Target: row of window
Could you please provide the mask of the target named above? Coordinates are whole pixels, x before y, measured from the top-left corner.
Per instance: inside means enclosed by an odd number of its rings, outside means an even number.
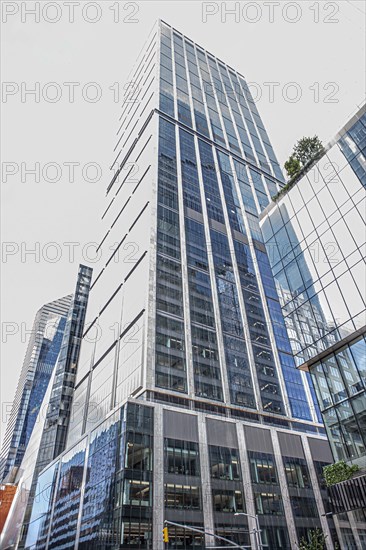
[[[122,533],[122,541],[137,540],[141,534],[136,523],[147,524],[143,540],[147,541],[146,534],[151,532],[152,478],[153,422],[152,409],[145,406],[129,404],[124,414],[119,411],[96,429],[91,435],[87,462],[86,460],[86,439],[62,456],[57,487],[55,483],[59,462],[53,465],[42,474],[39,481],[31,527],[26,547],[30,546],[33,541],[46,540],[49,524],[51,529],[50,548],[71,544],[75,537],[79,514],[81,514],[80,546],[85,549],[102,540],[113,540],[122,523],[126,529],[126,534]],[[202,510],[202,502],[198,443],[173,439],[165,439],[165,469],[168,474],[191,476],[186,482],[170,477],[165,483],[165,504],[167,508],[186,510]],[[243,491],[238,487],[241,475],[238,449],[209,445],[209,456],[212,481],[212,504],[215,512],[232,514],[245,511]],[[284,516],[283,506],[277,480],[277,476],[273,454],[250,451],[248,455],[250,461],[252,481],[255,485],[254,498],[257,514],[261,516]],[[289,488],[295,487],[307,491],[302,494],[298,492],[290,497],[295,518],[318,518],[315,501],[309,494],[310,481],[305,460],[283,456],[283,461]],[[85,477],[85,491],[81,513],[79,509],[82,482]],[[54,494],[49,487],[56,491],[54,513],[51,521],[50,512]],[[111,515],[111,494],[116,494]]]
[[[248,455],[250,463],[251,480],[254,485],[269,485],[268,489],[254,490],[254,498],[256,513],[260,516],[284,516],[284,508],[280,491],[274,457],[272,454],[249,451]],[[286,479],[289,489],[296,488],[297,493],[291,493],[291,505],[295,518],[319,518],[315,498],[312,494],[310,477],[305,459],[282,456]],[[199,477],[199,460],[198,443],[167,439],[165,445],[166,471],[171,474],[187,475]],[[229,481],[233,482],[241,480],[241,474],[238,450],[229,448],[209,445],[210,472],[212,479]],[[185,484],[169,482],[165,484],[165,506],[168,508],[198,510],[202,509],[200,485]],[[212,499],[214,512],[229,513],[246,512],[242,490],[226,485],[222,488],[212,487]],[[301,490],[308,491],[301,494]]]
[[[205,97],[212,133],[215,139],[225,145],[225,138],[221,123],[220,114],[224,125],[227,143],[232,151],[241,155],[241,147],[250,161],[257,162],[253,149],[254,148],[261,167],[270,173],[270,169],[266,156],[270,159],[275,175],[282,181],[283,177],[254,103],[251,98],[249,90],[244,80],[238,77],[231,71],[227,72],[226,66],[221,65],[217,70],[216,61],[209,56],[207,65],[205,54],[202,50],[197,49],[198,66],[193,45],[185,41],[186,56],[182,38],[174,33],[173,37],[174,47],[174,63],[175,81],[178,98],[177,102],[178,120],[189,126],[193,126],[189,101],[187,76],[189,76],[196,126],[204,135],[208,135],[202,91]],[[170,36],[162,33],[161,42],[161,82],[160,109],[174,118],[172,45]],[[239,136],[241,143],[240,147],[236,136]],[[266,154],[262,146],[261,138],[266,150]],[[250,135],[251,143],[247,136]],[[226,101],[226,93],[229,103]],[[201,72],[202,84],[200,77]]]
[[[165,439],[165,471],[170,474],[200,477],[199,447],[198,443],[172,439]],[[240,466],[239,451],[236,449],[218,446],[209,445],[210,474],[213,479],[232,481],[238,481],[242,479]],[[271,485],[279,485],[274,455],[267,453],[248,451],[248,456],[250,464],[251,479],[254,484]],[[308,468],[305,459],[301,458],[283,456],[283,465],[288,486],[301,489],[310,488],[311,484]]]
[[[365,302],[362,291],[365,272],[362,250],[365,239],[363,214],[364,210],[365,163],[364,152],[366,133],[364,114],[302,179],[268,216],[263,223],[262,228],[275,276],[279,295],[287,317],[286,321],[291,333],[293,350],[300,362],[310,359],[363,325]],[[355,393],[362,380],[357,380],[353,377],[344,383],[342,379],[334,380],[335,385],[330,392],[325,391],[325,400],[330,399],[329,392],[337,402],[344,398],[348,386],[351,393]],[[363,170],[358,164],[363,154]]]
[[[181,271],[177,179],[174,125],[161,119],[159,133],[159,186],[158,197],[160,204],[158,211],[158,249],[157,308],[169,314],[183,318],[182,275]],[[211,357],[209,364],[197,358],[195,351],[197,344],[193,336],[195,324],[207,326],[214,332],[205,335],[212,339],[216,328],[210,277],[206,274],[208,270],[208,259],[206,238],[203,224],[186,216],[185,223],[187,250],[191,326],[193,346],[195,392],[197,396],[215,400],[223,400],[223,391],[218,357]],[[256,404],[251,378],[249,363],[240,359],[247,354],[237,287],[234,275],[232,254],[227,236],[211,227],[210,234],[212,256],[215,268],[217,293],[220,308],[221,328],[226,342],[235,337],[240,342],[239,359],[247,372],[241,372],[236,359],[229,349],[225,349],[231,402],[254,409]],[[247,244],[234,238],[234,250],[240,277],[249,330],[256,362],[256,369],[264,410],[281,414],[285,412],[267,325],[250,250]],[[198,177],[194,137],[180,128],[179,136],[181,155],[182,187],[185,206],[202,213],[201,195]],[[198,144],[208,217],[224,225],[224,215],[212,147],[199,139]],[[267,299],[271,306],[270,310],[277,346],[289,354],[290,348],[267,257],[263,252],[255,250]],[[183,349],[180,355],[158,349],[156,385],[182,392],[187,392],[186,374],[175,372],[185,370]],[[246,230],[232,177],[229,156],[218,152],[219,163],[230,224],[233,232],[245,234]],[[285,371],[285,382],[293,403],[292,411],[295,416],[309,420],[311,416],[301,374],[286,360],[283,367]],[[234,167],[240,177],[245,179],[246,167],[237,162]],[[252,171],[251,177],[257,188],[261,181],[261,175]],[[215,353],[217,343],[207,347]],[[260,232],[256,217],[255,236]],[[166,191],[169,186],[171,190],[168,201]],[[247,213],[248,221],[255,223],[250,218],[251,214]],[[168,256],[177,261],[170,261],[164,256]],[[272,379],[268,381],[268,372]]]
[[[344,400],[357,394],[366,389],[366,363],[364,358],[366,357],[366,340],[362,337],[342,348],[335,353],[328,356],[322,361],[316,364],[311,368],[311,372],[315,385],[319,402],[323,410]]]

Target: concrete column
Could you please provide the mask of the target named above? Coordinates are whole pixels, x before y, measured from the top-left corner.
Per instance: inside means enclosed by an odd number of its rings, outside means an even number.
[[[354,517],[352,512],[345,512],[346,519],[339,519],[339,515],[334,515],[333,517],[341,549],[345,548],[349,548],[343,529],[351,529],[356,545],[357,550],[362,550],[364,549],[358,535],[357,528]]]
[[[280,446],[276,429],[271,429],[271,436],[277,470],[284,509],[289,535],[291,548],[298,548],[298,542],[294,519],[287,483]]]
[[[242,475],[246,508],[246,512],[251,516],[256,516],[256,510],[254,501],[254,497],[250,471],[250,466],[248,458],[246,442],[244,434],[244,425],[237,423],[237,434],[239,449],[240,464]],[[253,531],[257,526],[253,517],[247,517],[250,534],[250,540],[252,548],[256,548],[256,540]]]
[[[164,463],[163,412],[163,408],[160,404],[155,404],[154,409],[154,417],[153,466],[153,550],[164,550],[163,536],[164,518]]]
[[[351,529],[352,529],[352,533],[354,537],[356,544],[358,550],[364,550],[364,546],[363,546],[358,533],[356,521],[353,512],[349,512],[347,513]]]
[[[204,529],[210,532],[214,532],[215,527],[214,522],[212,500],[211,480],[210,475],[210,468],[206,426],[206,416],[201,412],[198,416],[199,450],[200,454],[201,481],[202,493],[202,500],[204,519]],[[209,535],[205,535],[205,543],[206,547],[215,546],[215,538]]]
[[[327,519],[324,515],[326,513],[320,490],[318,483],[317,475],[314,468],[313,461],[308,440],[305,434],[301,436],[305,457],[309,471],[311,481],[317,506],[319,512],[321,525],[324,535],[326,535],[326,546],[328,550],[334,550],[334,546],[332,542],[329,526]]]
[[[334,515],[333,517],[336,530],[339,542],[342,544],[344,544],[343,538],[341,530],[341,528],[337,515]]]

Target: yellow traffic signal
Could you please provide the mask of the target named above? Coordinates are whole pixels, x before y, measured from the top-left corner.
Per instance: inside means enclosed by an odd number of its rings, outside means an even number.
[[[163,541],[164,543],[168,543],[169,541],[168,527],[164,527],[163,530]]]

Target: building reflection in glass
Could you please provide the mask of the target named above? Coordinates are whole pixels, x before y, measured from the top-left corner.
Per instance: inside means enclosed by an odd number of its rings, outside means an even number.
[[[364,332],[366,315],[365,294],[366,269],[365,265],[366,155],[366,115],[363,107],[340,134],[335,142],[326,149],[326,154],[281,198],[265,212],[262,218],[262,228],[291,344],[298,366],[304,365],[310,371],[335,459],[356,459],[365,455],[366,384],[365,377],[366,350]]]

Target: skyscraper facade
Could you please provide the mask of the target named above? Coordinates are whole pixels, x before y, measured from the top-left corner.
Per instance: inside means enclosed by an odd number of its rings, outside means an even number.
[[[366,301],[366,109],[365,104],[346,124],[331,143],[326,146],[322,157],[312,165],[284,195],[280,197],[263,212],[261,225],[296,362],[300,369],[311,373],[335,461],[344,460],[366,469]],[[366,517],[362,512],[366,505],[366,475],[364,470],[363,475],[330,490],[335,512],[341,513],[356,509],[361,526],[359,532],[362,544],[366,544]]]
[[[263,544],[272,549],[295,548],[300,538],[317,526],[325,530],[329,550],[336,537],[333,523],[324,517],[328,502],[321,480],[321,467],[332,460],[309,375],[296,369],[259,224],[259,215],[283,185],[283,177],[268,137],[244,78],[239,73],[163,22],[157,22],[131,74],[120,118],[112,178],[108,186],[99,248],[111,251],[108,259],[93,280],[79,363],[66,450],[40,474],[25,548],[137,548],[164,549],[162,530],[168,520],[169,541],[165,548],[204,548],[221,544],[217,536],[256,548],[256,519],[258,515]]]
[[[14,467],[19,467],[22,460],[31,435],[53,370],[59,353],[66,324],[66,319],[71,300],[71,294],[55,301],[46,304],[37,312],[32,329],[20,377],[5,433],[0,456],[0,480],[4,480]]]

